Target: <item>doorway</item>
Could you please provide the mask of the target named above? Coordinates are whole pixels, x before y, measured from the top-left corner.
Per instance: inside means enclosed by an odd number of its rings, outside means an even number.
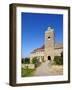
[[[51,56],[48,56],[48,60],[51,60]]]

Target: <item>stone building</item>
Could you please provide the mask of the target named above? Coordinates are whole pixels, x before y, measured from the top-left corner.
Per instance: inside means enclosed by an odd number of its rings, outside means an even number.
[[[53,28],[49,27],[48,28],[46,32],[45,30],[45,42],[43,46],[39,48],[37,48],[30,53],[30,60],[31,62],[33,58],[36,57],[38,58],[40,62],[48,60],[52,60],[50,61],[54,60],[54,56],[60,56],[62,51],[63,51],[63,44],[61,43],[56,43],[55,40],[55,33]]]

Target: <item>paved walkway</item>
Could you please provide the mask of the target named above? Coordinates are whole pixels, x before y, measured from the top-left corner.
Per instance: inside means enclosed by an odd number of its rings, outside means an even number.
[[[37,66],[35,73],[34,71],[34,76],[45,76],[48,75],[46,76],[50,75],[48,76],[53,75],[62,75],[63,73],[63,67],[61,66],[55,65],[51,65],[49,61],[47,61],[43,63],[38,67]]]

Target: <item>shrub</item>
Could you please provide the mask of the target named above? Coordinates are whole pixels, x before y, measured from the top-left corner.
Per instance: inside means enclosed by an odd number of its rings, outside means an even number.
[[[36,67],[40,65],[39,59],[38,61],[37,57],[34,57],[32,60],[32,64],[35,64],[35,68]]]
[[[59,65],[63,65],[63,57],[59,56],[55,56],[54,59],[54,64]]]
[[[30,58],[22,58],[22,64],[29,64],[30,62]]]
[[[30,58],[25,58],[25,64],[29,64],[30,62]]]
[[[61,56],[63,59],[63,52],[61,52]]]
[[[21,62],[23,65],[24,62],[24,58],[22,58]]]

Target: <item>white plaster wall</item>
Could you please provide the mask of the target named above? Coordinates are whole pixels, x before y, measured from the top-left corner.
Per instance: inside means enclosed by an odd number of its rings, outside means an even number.
[[[57,56],[61,56],[61,51],[62,53],[63,49],[55,49],[55,51],[54,55]]]

